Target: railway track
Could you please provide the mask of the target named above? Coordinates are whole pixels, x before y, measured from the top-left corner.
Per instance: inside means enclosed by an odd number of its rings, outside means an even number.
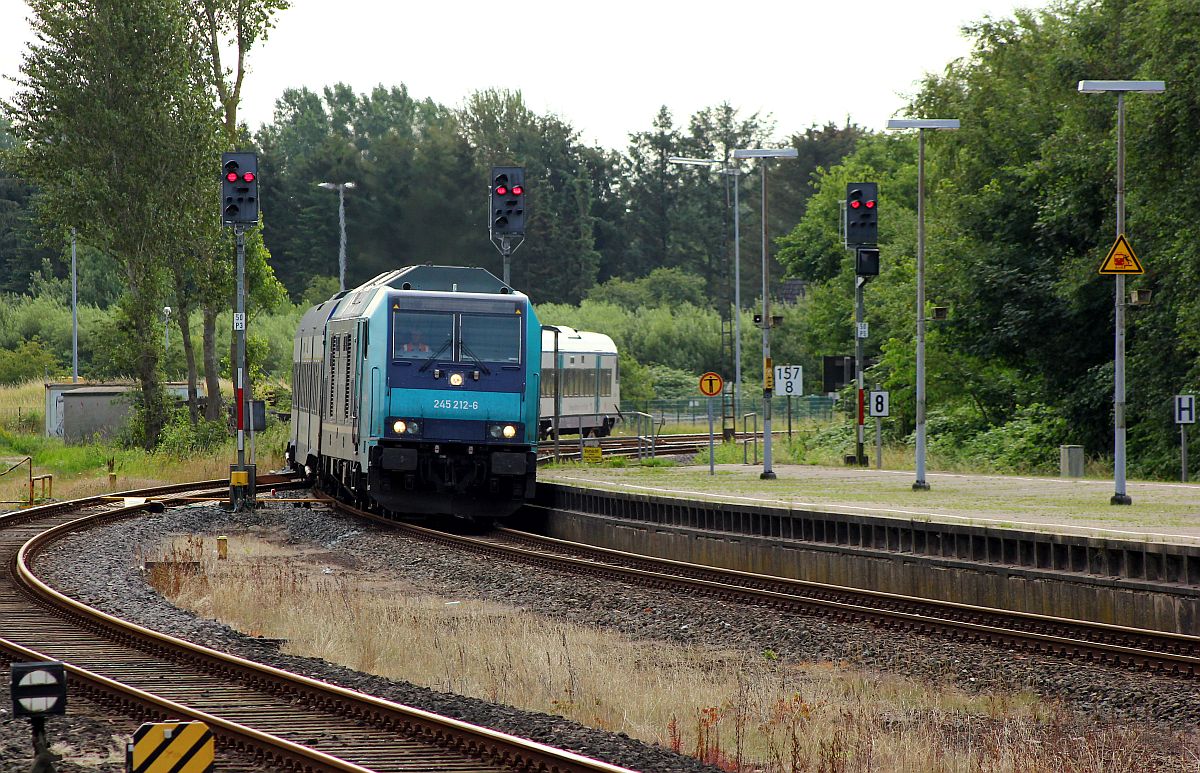
[[[337,504],[338,508],[436,542],[510,561],[586,576],[615,580],[676,593],[701,595],[724,601],[755,604],[847,622],[867,622],[887,629],[904,630],[1013,649],[1189,678],[1200,676],[1200,637],[1168,633],[891,594],[708,567],[567,542],[503,528],[490,537],[463,536],[400,523]]]
[[[67,663],[71,693],[139,721],[182,719],[206,721],[218,741],[220,769],[356,773],[538,771],[549,773],[629,773],[624,768],[438,715],[386,701],[185,642],[107,615],[62,595],[38,579],[32,568],[36,557],[68,534],[167,505],[180,496],[228,492],[226,480],[132,492],[142,499],[117,503],[98,497],[26,510],[0,517],[0,550],[7,570],[0,579],[0,660],[61,660]],[[262,476],[260,485],[286,486],[286,479]]]

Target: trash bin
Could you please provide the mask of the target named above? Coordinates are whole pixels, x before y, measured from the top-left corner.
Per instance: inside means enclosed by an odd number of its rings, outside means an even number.
[[[1084,460],[1083,445],[1060,445],[1060,477],[1082,478],[1084,474]]]

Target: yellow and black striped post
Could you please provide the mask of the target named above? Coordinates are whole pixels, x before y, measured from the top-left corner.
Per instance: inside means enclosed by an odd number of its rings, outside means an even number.
[[[143,724],[134,734],[132,742],[127,745],[127,773],[214,773],[215,744],[213,735],[206,724],[201,722],[164,722]]]

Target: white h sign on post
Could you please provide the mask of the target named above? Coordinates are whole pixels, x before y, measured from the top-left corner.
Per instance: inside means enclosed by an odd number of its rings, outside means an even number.
[[[1196,424],[1195,395],[1176,395],[1174,398],[1174,415],[1176,424]]]
[[[1188,482],[1187,437],[1186,425],[1196,423],[1195,395],[1175,395],[1174,400],[1174,409],[1175,423],[1180,427],[1181,459],[1181,482]]]

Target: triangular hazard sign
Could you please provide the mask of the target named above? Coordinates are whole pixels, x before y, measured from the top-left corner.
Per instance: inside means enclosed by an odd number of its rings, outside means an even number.
[[[1104,275],[1144,274],[1144,269],[1125,236],[1121,234],[1117,238],[1099,269],[1099,273]]]

